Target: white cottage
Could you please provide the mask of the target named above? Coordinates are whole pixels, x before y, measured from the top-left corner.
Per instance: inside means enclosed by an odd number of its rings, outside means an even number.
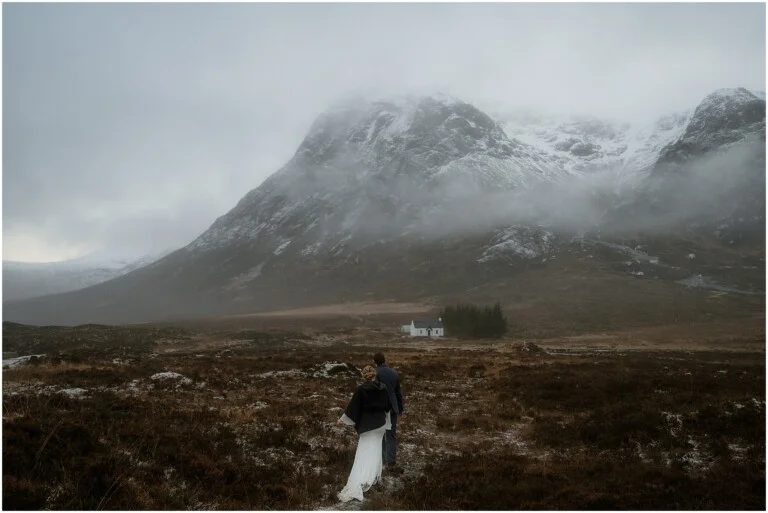
[[[410,328],[410,336],[413,337],[433,337],[432,338],[444,336],[444,328],[441,317],[434,319],[411,320]]]

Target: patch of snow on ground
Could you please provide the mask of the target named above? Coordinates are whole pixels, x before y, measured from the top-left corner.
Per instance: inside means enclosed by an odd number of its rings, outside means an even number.
[[[349,364],[333,361],[335,362],[325,362],[317,367],[315,371],[312,375],[314,377],[319,377],[328,378],[344,374],[351,374],[349,373],[357,374],[358,370],[353,366]]]
[[[137,395],[141,393],[142,392],[140,388],[139,389],[140,381],[141,380],[135,379],[137,380],[133,380],[128,384],[123,392],[129,395]]]
[[[690,436],[688,439],[688,444],[692,447],[691,451],[687,452],[682,458],[683,461],[690,466],[691,470],[698,471],[707,470],[712,466],[713,462],[708,456],[699,449],[700,443],[695,440]]]
[[[673,414],[669,412],[661,412],[661,413],[670,427],[670,432],[673,436],[677,436],[679,433],[683,423],[681,414]]]
[[[42,354],[38,354],[36,355],[29,355],[3,360],[2,364],[2,368],[12,368],[27,364],[32,357],[42,357],[46,355]]]
[[[305,373],[297,369],[290,369],[292,370],[278,371],[270,371],[259,374],[254,375],[253,377],[261,378],[282,377],[305,377],[306,375]]]
[[[281,371],[271,371],[259,374],[253,375],[253,377],[260,378],[286,377],[305,378],[303,377],[326,378],[332,378],[340,376],[347,377],[351,375],[359,375],[359,370],[352,365],[340,362],[334,362],[328,361],[317,365],[313,369],[308,371],[304,371],[297,369],[293,369]]]
[[[690,287],[694,287],[714,290],[722,292],[726,292],[750,295],[764,295],[765,291],[760,291],[744,290],[719,284],[717,281],[709,277],[699,274],[695,274],[688,278],[676,281],[676,283]]]
[[[521,435],[521,428],[510,430],[499,433],[499,439],[501,444],[506,445],[511,445],[517,448],[519,452],[524,454],[529,452],[529,444],[525,441]]]
[[[142,468],[147,468],[151,467],[151,463],[140,459],[128,450],[121,450],[120,452],[124,455],[128,457],[131,464],[137,467]]]
[[[636,453],[641,460],[645,463],[650,463],[653,461],[652,460],[646,453],[643,449],[641,444],[639,442],[635,441],[634,442]]]
[[[68,389],[63,389],[58,392],[66,395],[71,398],[78,398],[83,396],[87,391],[86,389],[78,388],[72,388]]]
[[[494,259],[502,257],[509,253],[529,259],[539,257],[549,252],[553,235],[549,231],[542,234],[526,232],[517,228],[512,228],[504,231],[496,240],[495,244],[487,248],[477,262],[484,263]]]
[[[321,242],[317,242],[307,246],[300,251],[301,256],[305,256],[314,255],[318,254],[322,244]]]
[[[734,460],[740,461],[745,459],[747,451],[748,451],[748,447],[737,445],[739,444],[729,443],[728,446],[729,450],[732,452],[732,456]]]
[[[178,373],[166,371],[166,372],[157,373],[151,376],[152,381],[162,380],[160,381],[173,380],[177,380],[179,384],[191,384],[192,380]]]
[[[264,264],[263,262],[246,271],[246,272],[236,276],[230,280],[230,284],[225,287],[226,290],[230,290],[234,289],[241,288],[251,281],[255,279],[261,275],[261,271]]]
[[[640,262],[644,261],[658,264],[658,257],[652,257],[647,253],[641,250],[637,247],[633,248],[625,245],[596,240],[590,241],[624,253],[632,257],[635,261]]]
[[[285,242],[284,242],[277,247],[274,251],[274,255],[278,255],[282,254],[285,250],[292,242],[293,241],[289,240]]]

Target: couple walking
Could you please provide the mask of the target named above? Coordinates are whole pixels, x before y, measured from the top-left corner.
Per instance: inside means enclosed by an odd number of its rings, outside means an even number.
[[[383,466],[396,473],[400,471],[396,465],[396,434],[398,415],[404,411],[399,376],[395,370],[386,365],[384,355],[379,352],[374,355],[375,368],[369,365],[362,369],[364,382],[357,387],[342,417],[336,421],[338,425],[354,426],[359,436],[354,462],[347,483],[338,496],[343,503],[355,499],[362,501],[364,492],[380,480]]]

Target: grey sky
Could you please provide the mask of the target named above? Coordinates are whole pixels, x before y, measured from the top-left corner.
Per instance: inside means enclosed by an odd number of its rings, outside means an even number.
[[[316,115],[341,94],[361,88],[398,92],[446,92],[484,108],[524,106],[555,112],[578,112],[635,121],[694,106],[704,95],[721,86],[765,90],[765,5],[759,4],[3,4],[3,259],[54,261],[101,249],[120,254],[145,252],[188,243],[291,157]]]

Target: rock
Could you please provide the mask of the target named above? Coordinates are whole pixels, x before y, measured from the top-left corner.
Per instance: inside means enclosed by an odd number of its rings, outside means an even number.
[[[516,353],[521,354],[543,354],[547,352],[535,343],[528,341],[524,341],[513,344],[513,349]]]

